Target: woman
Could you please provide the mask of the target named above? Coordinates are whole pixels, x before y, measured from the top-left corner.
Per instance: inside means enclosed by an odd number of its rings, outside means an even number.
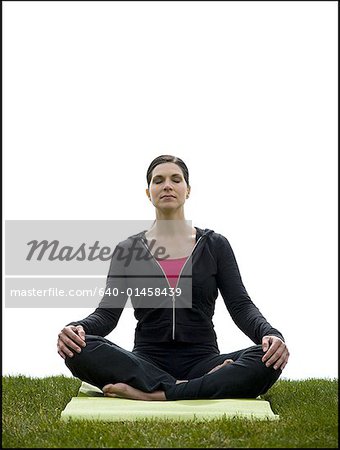
[[[220,398],[254,398],[266,392],[277,381],[288,361],[289,352],[281,333],[270,325],[250,299],[242,282],[235,257],[228,241],[224,236],[211,230],[190,226],[184,217],[184,204],[190,193],[188,168],[181,159],[170,155],[161,155],[153,160],[148,169],[146,194],[156,209],[156,219],[152,227],[123,241],[123,247],[133,239],[134,244],[145,256],[149,255],[147,269],[155,275],[154,282],[172,289],[171,294],[154,307],[140,304],[138,297],[132,300],[138,322],[135,331],[135,345],[131,352],[120,347],[105,338],[116,326],[127,299],[123,296],[114,299],[105,296],[97,309],[85,319],[66,325],[58,336],[58,352],[73,375],[102,389],[105,396],[145,400],[211,399]],[[234,322],[256,345],[226,354],[220,354],[212,321],[218,289]],[[122,266],[112,257],[106,288],[125,288],[134,278],[124,278],[129,270],[124,268],[124,276],[120,272]],[[185,279],[192,279],[190,304],[180,303],[185,297]],[[151,249],[151,242],[158,249],[166,249],[167,258],[159,258]],[[174,289],[179,286],[183,287],[180,297],[175,297]],[[164,304],[169,297],[173,301],[169,305]]]

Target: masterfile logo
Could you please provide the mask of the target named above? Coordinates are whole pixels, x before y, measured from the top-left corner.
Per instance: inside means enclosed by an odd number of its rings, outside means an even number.
[[[171,286],[158,260],[167,258],[171,255],[164,246],[158,246],[154,239],[147,244],[136,235],[151,228],[154,221],[138,220],[107,220],[103,221],[87,220],[6,220],[5,225],[5,307],[99,307],[114,308],[123,307],[158,308],[191,307],[192,291],[192,259],[188,258],[181,271],[176,287]]]

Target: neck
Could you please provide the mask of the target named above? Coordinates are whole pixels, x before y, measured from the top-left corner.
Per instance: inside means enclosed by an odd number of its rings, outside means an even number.
[[[171,209],[168,210],[164,209],[156,209],[156,220],[165,221],[185,221],[185,217],[184,213],[183,204],[181,207],[175,210]]]
[[[164,219],[159,219],[157,218],[155,222],[149,231],[149,234],[160,236],[182,236],[192,232],[193,228],[190,221],[184,220],[186,219],[180,220],[172,219],[168,220]]]

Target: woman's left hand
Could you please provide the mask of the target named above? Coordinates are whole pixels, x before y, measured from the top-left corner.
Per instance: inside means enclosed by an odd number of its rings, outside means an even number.
[[[271,366],[273,363],[275,370],[279,369],[283,370],[287,363],[290,354],[286,345],[281,339],[276,336],[267,335],[262,338],[262,349],[266,352],[262,359],[263,362],[265,362],[267,367]]]

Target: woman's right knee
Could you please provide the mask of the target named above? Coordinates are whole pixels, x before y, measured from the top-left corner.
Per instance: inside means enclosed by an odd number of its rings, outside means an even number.
[[[67,367],[73,367],[76,365],[83,364],[84,360],[88,360],[90,352],[98,345],[103,343],[101,339],[105,339],[99,336],[91,335],[85,335],[85,339],[86,345],[85,347],[81,347],[81,349],[79,353],[73,349],[70,349],[74,355],[70,357],[67,354],[64,361]]]
[[[68,365],[72,366],[80,364],[87,364],[92,361],[95,355],[95,350],[101,348],[105,351],[109,347],[111,352],[118,347],[115,344],[105,338],[101,336],[94,335],[90,335],[86,334],[85,337],[86,346],[81,348],[79,353],[71,348],[73,355],[72,357],[66,356],[65,363],[68,367]]]
[[[66,366],[70,368],[75,366],[79,366],[85,360],[83,359],[87,359],[88,350],[89,350],[87,346],[83,348],[82,348],[80,352],[81,353],[79,353],[74,350],[72,350],[73,356],[69,356],[67,354],[64,361],[66,365]]]

